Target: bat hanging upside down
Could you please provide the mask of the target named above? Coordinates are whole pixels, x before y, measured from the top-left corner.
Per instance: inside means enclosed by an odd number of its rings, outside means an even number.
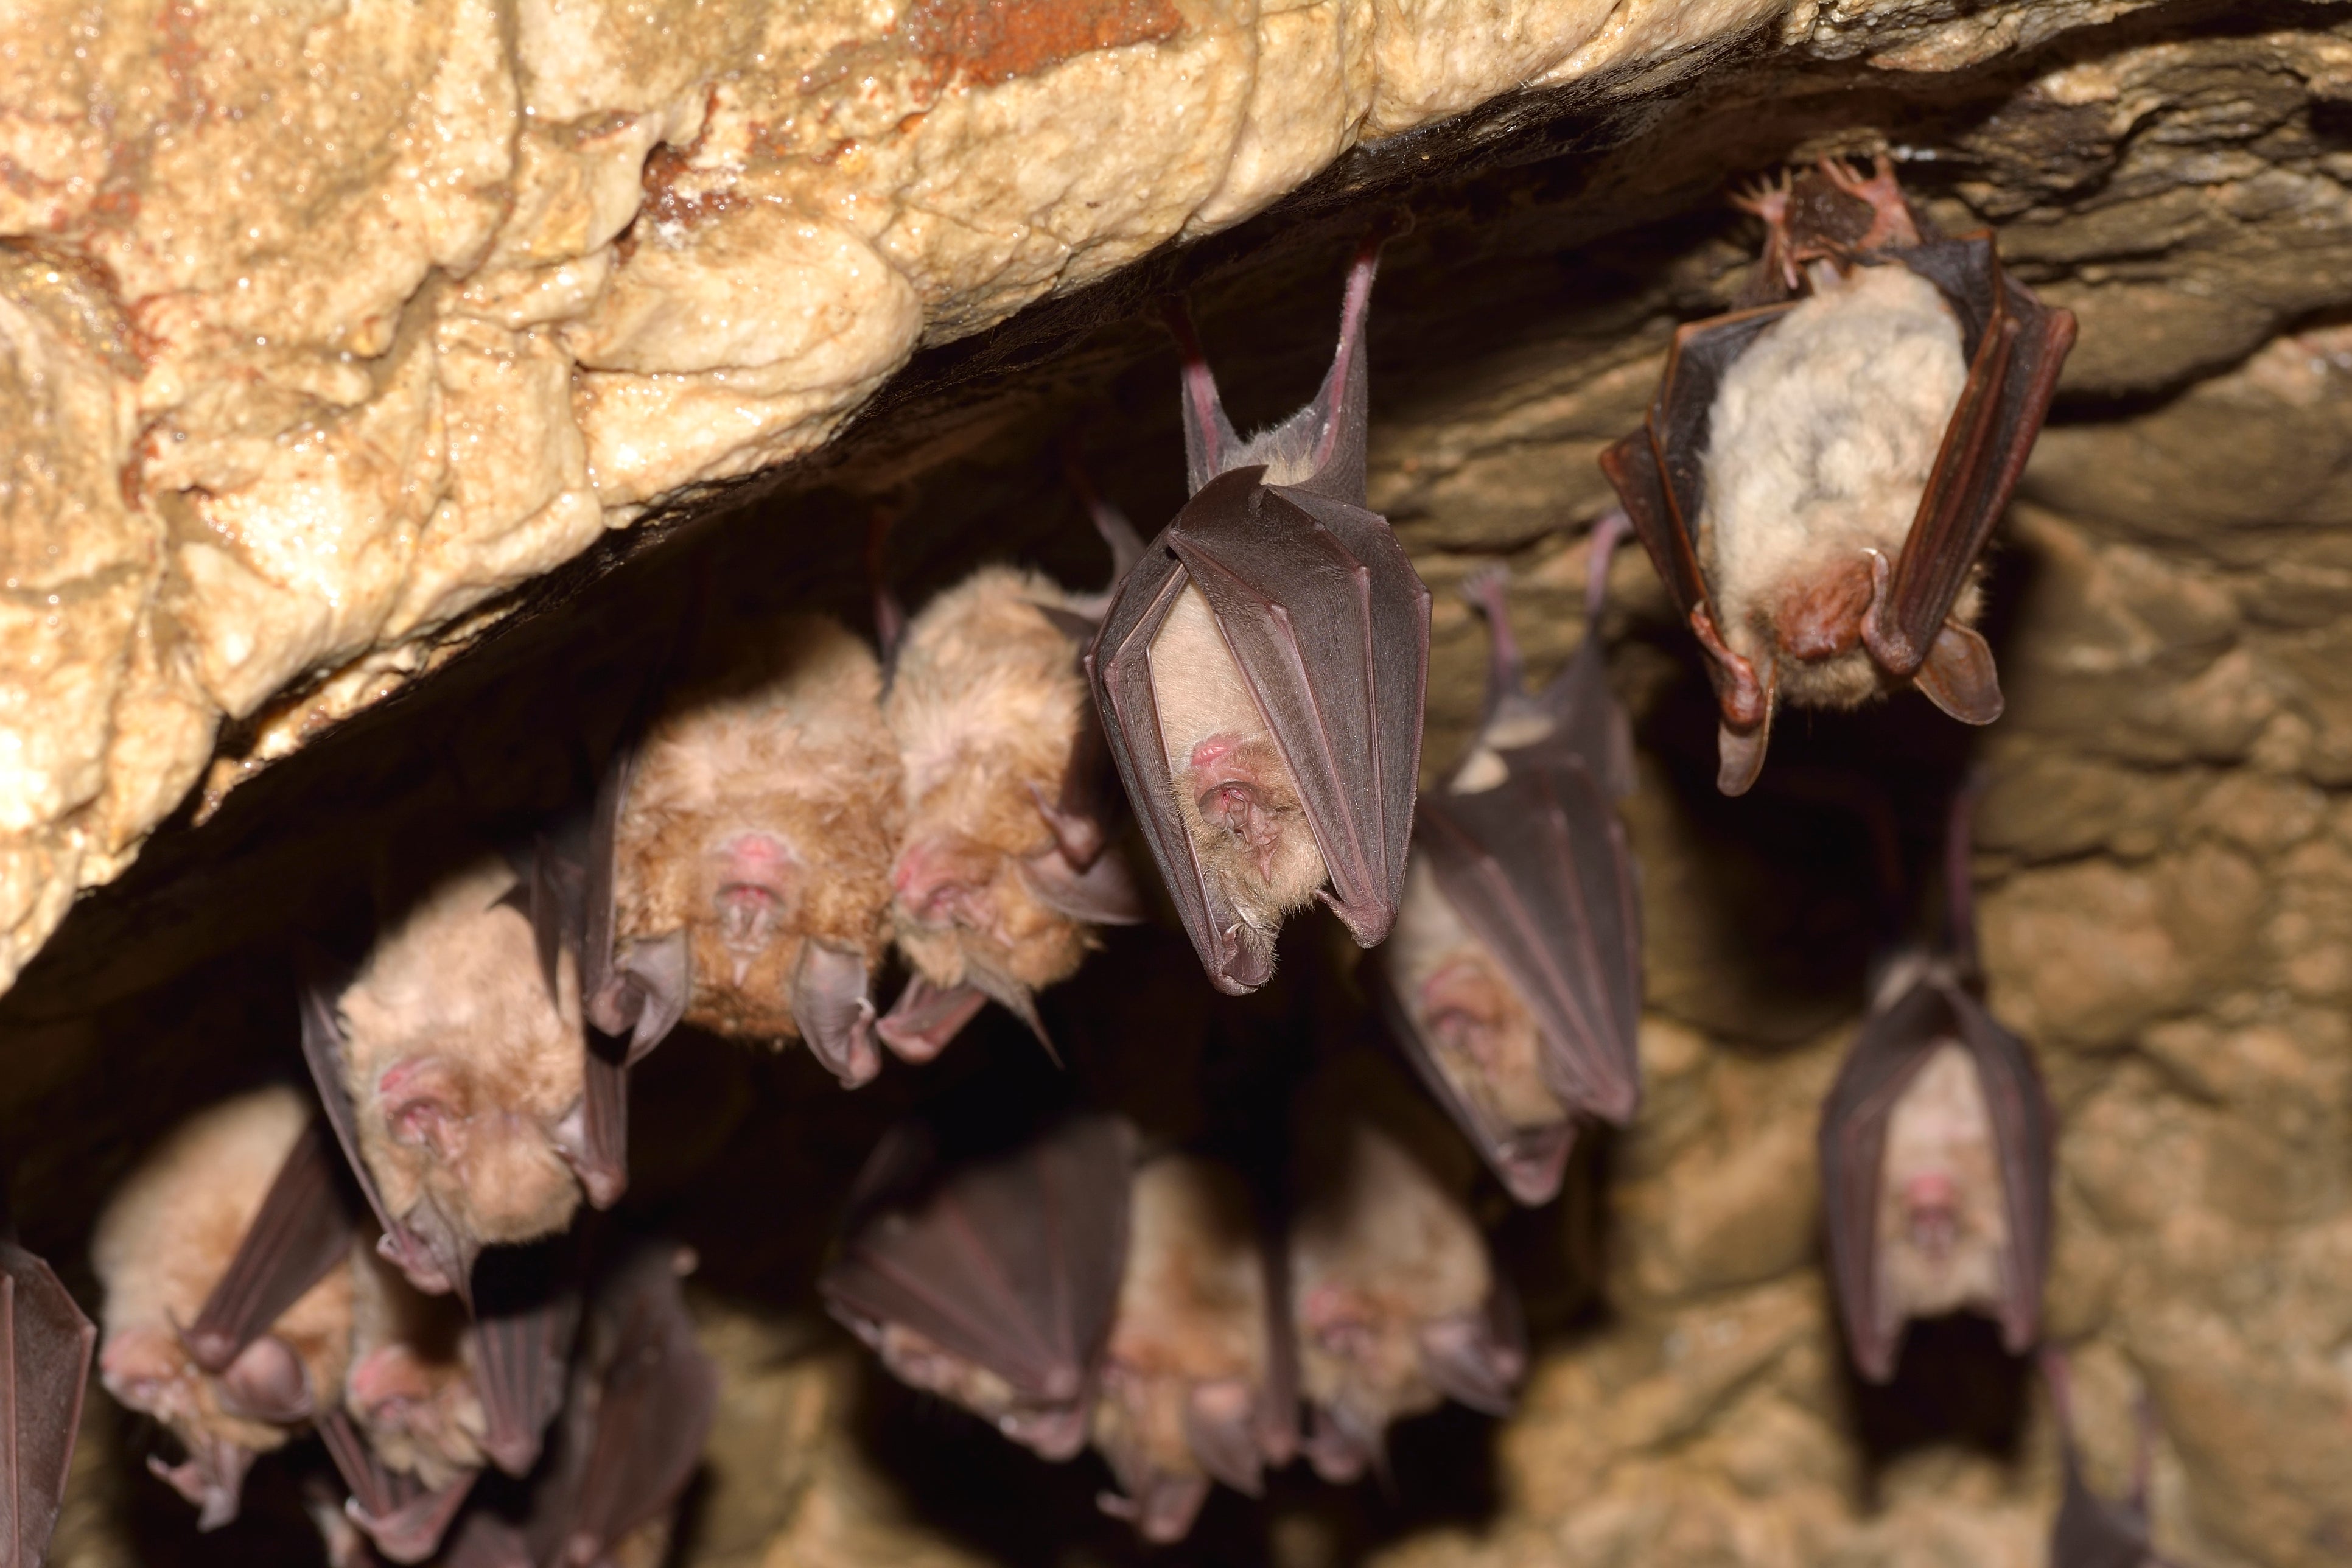
[[[2039,433],[2076,328],[2071,312],[2047,307],[2002,269],[1990,233],[1944,239],[1915,214],[1883,161],[1869,179],[1844,163],[1831,163],[1741,199],[1767,222],[1767,247],[1749,287],[1750,307],[1680,329],[1643,430],[1612,446],[1601,460],[1654,563],[1704,649],[1720,707],[1718,787],[1744,794],[1761,770],[1774,713],[1780,703],[1847,709],[1909,683],[1963,722],[1990,723],[2003,708],[1991,653],[1976,630],[1978,562]]]
[[[1954,952],[1897,954],[1879,982],[1871,1009],[1824,1105],[1820,1137],[1826,1230],[1835,1288],[1853,1359],[1863,1376],[1876,1384],[1892,1379],[1906,1321],[1970,1309],[1995,1316],[2011,1353],[2025,1352],[2037,1338],[2050,1237],[2053,1117],[2029,1049],[1984,1008],[1974,963],[1968,865],[1969,790],[1954,804],[1946,858]]]
[[[1391,939],[1374,958],[1394,1032],[1428,1085],[1518,1202],[1539,1205],[1558,1194],[1580,1116],[1626,1125],[1638,1104],[1642,941],[1636,866],[1612,802],[1633,788],[1630,722],[1608,686],[1597,629],[1609,558],[1624,522],[1614,513],[1592,530],[1586,642],[1541,696],[1528,697],[1499,570],[1479,574],[1466,587],[1487,616],[1493,656],[1486,720],[1464,761],[1443,788],[1422,795],[1403,900]]]
[[[1191,499],[1121,582],[1087,659],[1106,738],[1154,858],[1213,983],[1232,995],[1254,992],[1272,975],[1276,936],[1285,918],[1321,895],[1366,948],[1386,938],[1402,894],[1419,763],[1428,648],[1430,595],[1383,518],[1366,509],[1367,374],[1363,335],[1379,242],[1360,248],[1349,271],[1337,354],[1315,402],[1244,444],[1225,417],[1213,378],[1180,309],[1174,320],[1185,353],[1183,401]]]
[[[60,1509],[76,1443],[96,1331],[47,1262],[17,1245],[5,1194],[0,1192],[0,1360],[5,1360],[5,1378],[0,1378],[0,1568],[43,1568]]]

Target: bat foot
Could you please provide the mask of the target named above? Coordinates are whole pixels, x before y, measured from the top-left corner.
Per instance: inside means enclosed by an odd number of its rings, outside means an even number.
[[[1853,247],[1866,251],[1890,247],[1916,247],[1922,239],[1891,163],[1883,153],[1872,155],[1872,173],[1865,177],[1850,161],[1826,158],[1818,166],[1822,177],[1838,191],[1868,203],[1874,212],[1871,226]]]

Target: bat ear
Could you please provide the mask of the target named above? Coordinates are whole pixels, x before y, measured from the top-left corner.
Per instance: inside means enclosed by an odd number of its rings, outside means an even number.
[[[1769,741],[1770,719],[1769,715],[1764,721],[1749,731],[1738,731],[1725,722],[1718,727],[1718,791],[1725,795],[1736,797],[1748,793],[1760,774]]]
[[[1117,854],[1100,854],[1085,871],[1078,870],[1066,849],[1059,847],[1020,862],[1022,874],[1039,899],[1050,908],[1071,918],[1097,924],[1123,925],[1140,923],[1146,916],[1141,899],[1123,860]]]
[[[1318,1405],[1313,1410],[1308,1431],[1300,1447],[1318,1476],[1328,1482],[1344,1485],[1360,1479],[1367,1469],[1380,1466],[1382,1457],[1380,1435],[1332,1408]]]
[[[1177,340],[1183,361],[1181,393],[1187,456],[1188,495],[1196,493],[1230,465],[1243,445],[1223,409],[1213,371],[1209,367],[1184,300],[1177,295],[1165,301],[1164,313],[1171,333]]]
[[[811,939],[804,942],[791,981],[790,1005],[794,1021],[813,1052],[849,1089],[870,1080],[880,1069],[880,1057],[870,1035],[875,1015],[868,994],[868,973],[863,955]]]
[[[2000,717],[2005,706],[1990,649],[1979,633],[1948,620],[1939,630],[1927,659],[1914,678],[1917,688],[1940,710],[1954,719],[1973,725],[1988,725]]]
[[[881,1017],[875,1027],[884,1043],[904,1060],[919,1064],[931,1060],[986,1004],[986,995],[978,987],[967,984],[945,989],[935,987],[919,974],[909,978],[887,1014]]]
[[[1469,1313],[1433,1321],[1422,1325],[1417,1333],[1419,1356],[1424,1374],[1448,1397],[1483,1414],[1502,1417],[1511,1413],[1515,1390],[1526,1369],[1525,1351],[1503,1340],[1485,1313]]]
[[[1091,816],[1065,810],[1033,782],[1027,787],[1039,812],[1054,836],[1058,851],[1072,868],[1090,868],[1101,854],[1105,838],[1100,822]]]
[[[631,940],[615,952],[612,973],[587,1003],[588,1020],[604,1034],[630,1038],[626,1062],[633,1064],[657,1045],[682,1019],[691,994],[691,949],[686,932],[682,929],[658,937]]]
[[[1246,1385],[1233,1380],[1193,1385],[1188,1396],[1182,1417],[1187,1446],[1197,1462],[1212,1478],[1245,1495],[1255,1497],[1263,1492],[1263,1463],[1254,1400]]]
[[[275,1335],[266,1334],[248,1344],[218,1376],[223,1402],[233,1414],[258,1421],[288,1426],[309,1417],[314,1413],[315,1402],[306,1369],[291,1347]]]

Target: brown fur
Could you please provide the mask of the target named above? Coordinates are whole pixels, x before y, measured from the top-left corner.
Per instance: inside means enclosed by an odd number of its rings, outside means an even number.
[[[99,1219],[91,1245],[91,1263],[104,1291],[101,1379],[117,1400],[153,1416],[194,1452],[208,1439],[258,1453],[276,1449],[288,1440],[288,1428],[232,1415],[222,1407],[218,1383],[197,1368],[180,1340],[178,1328],[193,1321],[246,1234],[282,1163],[313,1112],[293,1089],[277,1087],[240,1096],[192,1116],[158,1145],[117,1189]],[[330,1401],[342,1384],[349,1350],[352,1308],[351,1273],[339,1267],[294,1303],[269,1331],[295,1352],[316,1398]]]
[[[389,1468],[416,1475],[428,1489],[439,1489],[463,1470],[483,1468],[485,1419],[466,1346],[464,1313],[454,1298],[424,1296],[364,1240],[353,1250],[353,1339],[342,1400],[379,1459]]]
[[[1423,856],[1416,852],[1409,862],[1405,890],[1384,957],[1402,1001],[1418,1026],[1437,1067],[1460,1098],[1507,1128],[1523,1129],[1556,1124],[1569,1114],[1543,1079],[1542,1039],[1533,1014],[1506,972],[1472,933],[1440,888]]]
[[[834,621],[796,616],[736,634],[706,651],[701,676],[680,688],[656,721],[637,757],[617,837],[617,931],[623,938],[656,937],[685,929],[691,940],[694,982],[687,1018],[722,1034],[797,1039],[788,993],[804,939],[814,938],[879,963],[890,866],[903,816],[898,755],[878,710],[879,669],[869,648]],[[793,869],[783,914],[756,952],[728,947],[715,903],[725,844],[744,833],[770,835],[787,847]]]
[[[899,948],[928,982],[943,989],[961,984],[974,965],[1035,990],[1073,973],[1095,942],[1087,924],[1045,905],[1021,870],[1022,859],[1053,848],[1054,839],[1037,802],[1059,797],[1076,735],[1089,700],[1070,640],[1036,606],[1067,607],[1068,595],[1037,573],[992,565],[936,597],[912,620],[899,646],[886,715],[904,765],[908,816],[899,852],[891,919]],[[907,896],[912,857],[955,868],[956,879],[970,885],[971,923],[925,922]]]
[[[342,1018],[344,1076],[359,1117],[360,1152],[395,1218],[428,1200],[459,1230],[482,1243],[527,1241],[564,1229],[580,1205],[580,1185],[560,1151],[556,1128],[580,1108],[582,1085],[580,983],[568,953],[560,966],[558,1003],[549,1001],[528,919],[499,902],[515,885],[514,872],[500,857],[486,856],[439,884],[381,940],[337,1005]]]

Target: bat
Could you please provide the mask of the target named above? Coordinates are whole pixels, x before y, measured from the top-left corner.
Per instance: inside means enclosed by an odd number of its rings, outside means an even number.
[[[2136,1411],[2137,1441],[2131,1490],[2123,1500],[2107,1500],[2091,1490],[2084,1479],[2074,1436],[2070,1368],[2063,1352],[2045,1347],[2040,1360],[2059,1426],[2063,1489],[2061,1506],[2053,1523],[2049,1557],[2052,1568],[2168,1568],[2152,1549],[2148,1498],[2155,1423],[2153,1414],[2143,1398]]]
[[[4,1191],[0,1192],[0,1568],[40,1568],[47,1557],[70,1468],[97,1331],[44,1260],[17,1245]]]
[[[1633,791],[1630,721],[1609,689],[1597,632],[1609,558],[1625,523],[1614,513],[1593,529],[1586,642],[1540,696],[1528,697],[1499,570],[1474,577],[1467,591],[1487,617],[1493,651],[1486,712],[1478,734],[1446,784],[1421,796],[1403,900],[1389,942],[1375,956],[1381,1001],[1409,1058],[1514,1197],[1525,1205],[1544,1204],[1558,1193],[1580,1116],[1626,1125],[1638,1105],[1642,941],[1637,868],[1612,800]]]
[[[590,934],[591,1020],[605,1032],[640,1041],[678,1016],[723,1035],[771,1039],[799,1038],[848,1087],[867,1081],[879,1068],[868,980],[886,942],[892,859],[904,826],[898,751],[880,713],[880,667],[867,647],[830,618],[789,616],[715,637],[615,768],[598,815],[613,847],[591,859],[611,867],[612,898],[590,898],[589,915],[610,925]]]
[[[1098,1500],[1106,1512],[1131,1521],[1144,1540],[1163,1544],[1184,1538],[1215,1480],[1252,1497],[1262,1495],[1264,1468],[1286,1463],[1296,1451],[1296,1377],[1277,1252],[1270,1247],[1248,1192],[1234,1171],[1214,1162],[1181,1153],[1150,1159],[1136,1171],[1131,1195],[1129,1248],[1091,1425],[1092,1438],[1124,1489]]]
[[[898,1380],[962,1405],[1011,1439],[1052,1460],[1067,1459],[1082,1449],[1127,1253],[1134,1133],[1116,1118],[1074,1115],[1010,1147],[976,1148],[954,1128],[929,1120],[901,1123],[877,1146],[853,1190],[843,1242],[817,1282],[829,1311],[870,1348]]]
[[[1385,939],[1402,896],[1420,757],[1431,597],[1383,518],[1366,509],[1366,318],[1381,239],[1360,247],[1349,271],[1335,359],[1314,401],[1244,444],[1226,418],[1213,378],[1180,307],[1171,316],[1184,353],[1182,394],[1191,498],[1121,581],[1086,660],[1109,752],[1186,930],[1213,984],[1229,994],[1248,994],[1271,977],[1276,933],[1285,917],[1321,896],[1365,948]]]
[[[1962,722],[1990,724],[2004,706],[1990,650],[1976,629],[1978,562],[2040,431],[2077,325],[2003,271],[1989,231],[1945,239],[1916,216],[1883,160],[1870,178],[1836,161],[1739,199],[1767,223],[1766,252],[1749,282],[1750,307],[1679,329],[1643,429],[1612,446],[1601,459],[1651,558],[1704,651],[1720,710],[1718,788],[1742,795],[1760,773],[1774,713],[1780,703],[1848,709],[1909,684]]]
[[[993,997],[1044,1038],[1032,994],[1072,974],[1095,944],[1095,925],[1135,923],[1143,913],[1121,858],[1107,849],[1107,758],[1078,658],[1100,618],[1101,602],[1071,594],[1036,572],[989,565],[932,600],[893,642],[883,710],[904,767],[908,818],[891,873],[893,935],[915,978],[877,1027],[883,1041],[908,1060],[930,1060],[985,1000]],[[1141,550],[1124,521],[1097,505],[1097,515],[1122,570]]]
[[[240,1251],[290,1154],[299,1157],[313,1114],[292,1089],[279,1087],[251,1092],[201,1111],[169,1134],[111,1194],[92,1235],[91,1263],[104,1291],[101,1383],[119,1403],[156,1418],[186,1452],[176,1466],[151,1457],[148,1468],[199,1509],[199,1529],[212,1530],[236,1518],[244,1475],[257,1454],[282,1447],[292,1431],[331,1405],[344,1377],[351,1333],[352,1286],[347,1260],[331,1267],[257,1332],[217,1373],[202,1366],[179,1327],[196,1320]]]
[[[357,974],[336,998],[315,974],[303,987],[303,1045],[322,1104],[384,1235],[380,1247],[420,1290],[469,1297],[475,1259],[486,1245],[528,1242],[568,1228],[583,1195],[578,1170],[587,1160],[583,1035],[576,968],[558,963],[559,988],[551,994],[541,981],[536,932],[514,895],[522,883],[506,858],[488,855],[443,879],[379,939]]]
[[[1515,1296],[1495,1269],[1484,1237],[1454,1192],[1441,1177],[1443,1129],[1428,1124],[1426,1109],[1364,1068],[1345,1062],[1313,1079],[1301,1100],[1293,1144],[1295,1207],[1287,1240],[1290,1305],[1297,1349],[1299,1386],[1311,1420],[1301,1447],[1320,1477],[1343,1483],[1384,1462],[1386,1429],[1394,1420],[1434,1408],[1448,1398],[1489,1415],[1507,1415],[1528,1359]]]
[[[1951,934],[1946,952],[1905,952],[1889,963],[1875,989],[1870,1010],[1824,1104],[1819,1136],[1825,1227],[1834,1287],[1854,1364],[1873,1384],[1891,1381],[1906,1321],[1962,1310],[1982,1310],[1998,1320],[2009,1352],[2021,1354],[2036,1341],[2050,1238],[2054,1120],[2029,1048],[1985,1010],[1975,963],[1968,855],[1973,789],[1966,788],[1955,799],[1945,848]]]

